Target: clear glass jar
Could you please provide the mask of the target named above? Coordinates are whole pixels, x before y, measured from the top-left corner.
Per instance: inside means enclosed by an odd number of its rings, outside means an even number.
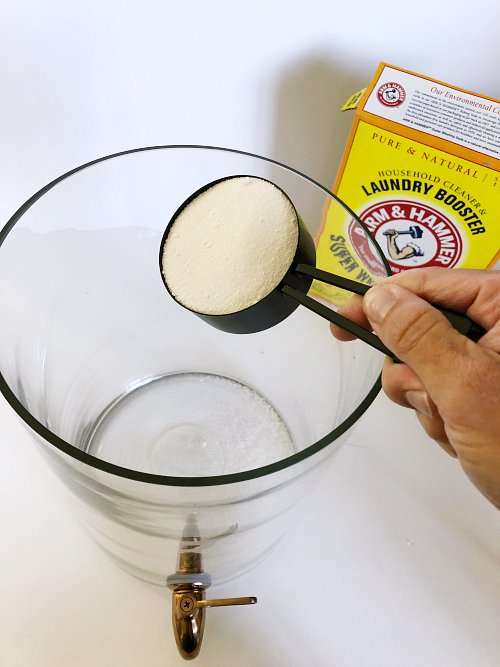
[[[313,235],[319,230],[326,205],[343,206],[327,190],[293,169],[251,154],[209,147],[169,146],[133,150],[96,160],[54,180],[23,205],[1,232],[0,261],[0,389],[27,427],[48,463],[69,490],[78,516],[109,556],[127,571],[148,581],[165,585],[167,576],[175,572],[178,548],[185,526],[195,517],[199,530],[205,568],[215,583],[232,578],[255,565],[277,543],[296,516],[296,505],[327,468],[326,464],[378,393],[383,355],[362,343],[339,344],[330,334],[328,323],[302,307],[273,329],[244,337],[215,330],[175,303],[166,292],[158,268],[158,252],[163,232],[174,212],[190,194],[212,180],[235,174],[261,176],[279,185],[289,196]],[[220,424],[234,428],[223,443],[183,413],[194,400],[196,413],[220,411]],[[272,423],[271,436],[259,430],[268,417]],[[198,404],[197,393],[201,385],[209,389]],[[233,405],[233,392],[243,397],[237,410]],[[244,447],[239,433],[253,434]],[[278,427],[281,440],[271,437]]]

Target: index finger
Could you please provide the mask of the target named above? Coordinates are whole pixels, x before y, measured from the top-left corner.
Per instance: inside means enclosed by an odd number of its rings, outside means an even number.
[[[341,315],[365,328],[370,332],[372,329],[364,312],[363,307],[363,298],[358,295],[353,295],[346,303],[339,307],[337,312]],[[351,341],[357,338],[343,329],[332,323],[330,326],[331,331],[335,338],[341,341]]]

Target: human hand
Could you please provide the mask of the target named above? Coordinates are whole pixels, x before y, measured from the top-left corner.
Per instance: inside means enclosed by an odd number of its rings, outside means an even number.
[[[397,230],[393,229],[389,229],[385,231],[384,230],[383,235],[390,237],[394,237],[395,238],[399,236],[399,232]]]
[[[409,270],[379,281],[363,298],[355,296],[338,310],[342,315],[375,332],[389,349],[404,363],[399,365],[387,357],[382,371],[382,386],[389,398],[401,406],[414,408],[425,431],[449,453],[458,458],[466,474],[487,499],[500,509],[500,273],[489,271],[432,268]],[[465,313],[488,332],[476,343],[458,333],[447,320],[432,304]],[[331,324],[332,333],[340,340],[352,340],[353,336]]]

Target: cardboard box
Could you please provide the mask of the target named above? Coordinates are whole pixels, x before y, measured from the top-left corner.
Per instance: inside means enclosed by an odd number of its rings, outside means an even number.
[[[490,268],[500,255],[500,101],[487,98],[382,63],[368,88],[350,100],[345,108],[357,108],[346,149],[332,191],[357,214],[380,245],[394,274],[409,268],[435,266],[473,268]],[[368,284],[383,273],[380,262],[370,260],[366,238],[352,232],[359,228],[348,213],[332,203],[325,211],[322,227],[317,238],[317,266]],[[313,292],[338,304],[343,303],[349,295],[333,287],[315,282]]]

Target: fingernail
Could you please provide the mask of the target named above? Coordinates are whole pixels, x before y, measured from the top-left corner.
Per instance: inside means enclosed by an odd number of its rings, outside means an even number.
[[[434,416],[432,410],[427,392],[418,390],[410,390],[405,393],[405,398],[408,403],[415,409],[420,412],[430,417]]]
[[[395,303],[395,297],[393,293],[389,288],[383,287],[372,287],[366,294],[363,301],[363,308],[370,321],[377,324],[381,324],[388,313]]]

